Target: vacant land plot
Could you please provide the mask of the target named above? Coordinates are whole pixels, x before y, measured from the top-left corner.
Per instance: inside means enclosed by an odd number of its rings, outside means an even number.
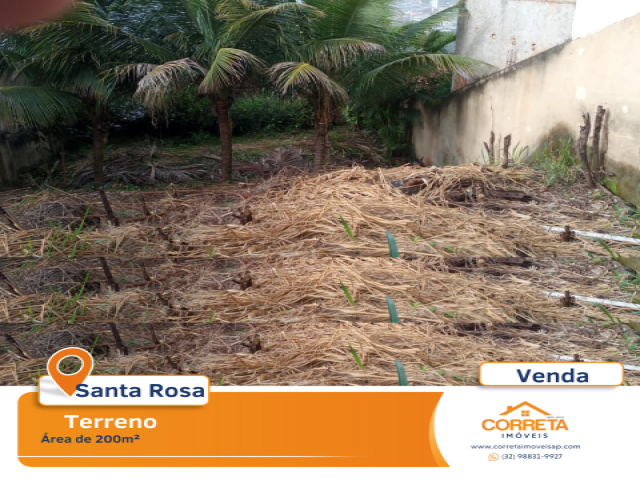
[[[98,374],[200,373],[223,385],[396,385],[395,359],[404,363],[411,385],[477,385],[477,365],[487,361],[549,361],[555,355],[639,365],[638,311],[634,307],[638,277],[619,262],[636,254],[634,213],[609,192],[559,184],[549,186],[544,172],[519,166],[508,169],[491,166],[470,165],[444,168],[411,166],[388,169],[343,168],[315,174],[287,165],[266,182],[193,189],[171,186],[163,191],[89,193],[85,191],[5,192],[0,239],[0,328],[5,333],[0,354],[0,384],[32,384],[44,370],[47,356],[61,347],[76,345],[93,350]],[[597,240],[575,230],[628,237],[630,241]],[[640,376],[628,370],[628,383],[640,385]],[[568,228],[562,233],[550,232],[547,227]]]

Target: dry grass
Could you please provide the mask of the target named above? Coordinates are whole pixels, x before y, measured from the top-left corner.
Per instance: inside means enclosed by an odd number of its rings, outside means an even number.
[[[55,332],[54,345],[50,334],[30,334],[43,340],[39,343],[45,345],[44,354],[50,354],[58,347],[73,345],[89,349],[98,335],[96,373],[101,374],[206,374],[216,385],[222,376],[224,385],[397,385],[394,360],[398,359],[404,364],[411,384],[436,386],[449,385],[478,385],[478,364],[489,361],[549,361],[552,354],[578,355],[583,358],[631,363],[638,358],[628,353],[618,331],[594,326],[580,327],[571,324],[549,325],[539,332],[506,329],[498,326],[479,332],[459,331],[454,325],[436,324],[360,324],[340,321],[331,323],[313,322],[284,325],[217,325],[186,328],[176,325],[169,327],[156,326],[157,345],[153,343],[151,333],[136,326],[120,326],[122,334],[138,344],[129,356],[121,356],[112,344],[106,344],[110,335],[107,326],[101,325],[67,328],[63,333]],[[45,372],[46,356],[28,361],[11,351],[1,355],[0,385],[34,384],[39,372]],[[243,346],[248,335],[260,335],[262,349],[253,353]],[[627,372],[627,381],[633,385],[640,385],[640,378],[636,372]],[[360,370],[350,351],[349,345],[356,350],[365,368]]]
[[[633,231],[616,220],[612,197],[571,199],[563,190],[547,190],[527,168],[502,169],[470,165],[457,167],[368,170],[358,167],[328,171],[318,175],[282,173],[261,184],[198,190],[143,193],[150,215],[144,211],[139,193],[108,193],[121,226],[109,220],[97,194],[48,192],[16,195],[10,210],[24,230],[0,224],[0,269],[10,280],[0,284],[0,322],[12,338],[22,343],[24,352],[7,339],[0,357],[0,384],[30,384],[52,350],[73,344],[95,349],[99,373],[204,373],[215,383],[224,374],[224,385],[391,385],[397,382],[393,360],[403,361],[413,385],[477,385],[477,366],[484,361],[544,361],[554,354],[638,364],[635,311],[582,304],[566,307],[542,294],[546,290],[631,302],[635,278],[611,260],[604,246],[585,238],[569,242],[540,228],[547,225],[631,236]],[[117,322],[131,355],[119,352],[104,322]],[[393,182],[418,180],[425,187],[415,195],[405,195]],[[494,198],[498,192],[525,191],[533,201],[520,202]],[[531,265],[511,266],[486,262],[485,258],[524,258]],[[389,258],[386,231],[394,235],[403,258]],[[394,299],[402,324],[390,325],[386,297]],[[120,291],[114,288],[95,257],[106,257]],[[248,206],[254,219],[244,225],[236,215]],[[253,352],[245,345],[258,334],[262,348]],[[629,254],[628,246],[611,243],[614,254]],[[349,349],[356,349],[366,368],[360,370]],[[243,290],[241,277],[249,273],[253,285]],[[356,305],[351,305],[340,285],[347,287]],[[355,236],[352,240],[340,220],[344,219]],[[460,258],[469,260],[464,268],[459,267]],[[144,272],[138,260],[145,258]]]
[[[391,185],[391,179],[404,178],[416,171],[413,167],[369,171],[359,167],[312,176],[278,176],[258,187],[233,192],[228,188],[214,191],[188,192],[176,198],[170,195],[151,195],[151,216],[143,215],[139,199],[129,194],[115,194],[112,204],[123,225],[119,226],[108,225],[95,195],[89,199],[74,195],[63,198],[82,203],[84,213],[89,206],[93,222],[97,216],[101,223],[73,234],[71,229],[79,227],[83,217],[77,215],[73,226],[29,229],[20,232],[6,231],[0,234],[0,253],[7,257],[78,257],[82,256],[137,257],[176,256],[205,258],[209,256],[260,258],[275,255],[287,258],[314,255],[387,256],[385,230],[394,233],[402,253],[424,257],[484,256],[501,257],[522,254],[534,257],[584,257],[587,250],[599,255],[607,255],[607,250],[588,239],[567,243],[541,229],[543,225],[562,226],[631,236],[631,229],[618,225],[612,212],[604,210],[606,202],[593,200],[593,211],[583,211],[572,205],[556,201],[553,194],[539,193],[540,202],[536,204],[507,201],[479,201],[462,208],[452,208],[446,197],[477,181],[492,189],[503,184],[512,188],[530,186],[534,172],[527,170],[504,170],[475,166],[461,166],[442,169],[419,169],[435,178],[418,196],[407,196]],[[242,226],[233,216],[234,210],[241,205],[250,206],[254,222]],[[16,207],[16,216],[30,218],[33,210],[40,208],[41,202],[33,199]],[[350,240],[340,222],[340,216],[348,222],[356,237],[356,242]],[[625,253],[624,245],[611,244],[613,252]],[[19,210],[26,203],[34,203],[34,207],[23,213]]]

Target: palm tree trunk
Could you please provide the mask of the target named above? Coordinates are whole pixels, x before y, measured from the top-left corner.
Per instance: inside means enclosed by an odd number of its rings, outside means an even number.
[[[7,185],[11,183],[11,177],[8,162],[6,163],[1,149],[0,151],[0,185],[3,184]]]
[[[102,187],[104,184],[104,156],[103,149],[104,141],[103,122],[103,118],[100,111],[97,108],[92,115],[93,139],[94,178],[94,181],[96,188]]]
[[[317,112],[316,130],[317,132],[315,150],[315,169],[321,169],[324,164],[326,156],[328,132],[328,116],[326,111]]]
[[[68,175],[66,162],[65,143],[65,138],[64,135],[61,141],[61,150],[60,155],[61,161],[61,165],[63,176],[63,185],[67,184]]]
[[[227,101],[221,101],[212,99],[213,108],[218,118],[221,141],[222,151],[221,155],[222,159],[222,182],[231,181],[232,177],[232,161],[233,155],[232,132],[232,122],[230,112],[231,103]]]

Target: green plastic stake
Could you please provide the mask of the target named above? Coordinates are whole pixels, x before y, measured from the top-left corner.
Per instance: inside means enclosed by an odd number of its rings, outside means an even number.
[[[399,385],[402,386],[409,386],[409,384],[403,364],[399,361],[395,360],[397,372],[399,380]]]
[[[399,253],[396,241],[393,235],[388,231],[386,233],[389,247],[390,255],[391,258],[400,258],[400,253]]]
[[[389,314],[391,324],[392,323],[400,323],[400,319],[398,315],[396,306],[393,300],[388,296],[386,298]]]

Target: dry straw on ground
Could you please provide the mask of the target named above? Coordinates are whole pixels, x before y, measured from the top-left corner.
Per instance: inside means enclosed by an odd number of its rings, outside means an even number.
[[[585,211],[543,192],[537,194],[538,204],[520,202],[477,199],[466,207],[457,208],[446,199],[449,194],[506,186],[512,189],[532,185],[533,171],[526,170],[489,171],[478,166],[462,166],[439,169],[415,169],[409,166],[396,169],[368,171],[360,167],[312,176],[293,177],[278,176],[253,190],[222,194],[230,199],[221,203],[221,192],[190,193],[178,198],[159,194],[149,207],[152,215],[144,215],[132,200],[114,209],[121,220],[122,226],[109,225],[103,217],[100,226],[78,229],[83,217],[76,217],[73,227],[45,227],[0,233],[0,254],[9,257],[67,257],[71,256],[148,257],[168,255],[194,257],[245,257],[264,258],[270,254],[285,257],[317,255],[387,256],[385,233],[387,229],[396,236],[402,252],[426,257],[477,256],[508,256],[520,253],[535,257],[583,257],[588,249],[598,254],[609,254],[603,247],[591,241],[563,242],[558,235],[547,234],[541,227],[546,225],[630,235],[631,230],[618,224],[605,201],[593,201],[590,210]],[[427,188],[416,196],[407,196],[390,184],[393,179],[404,178],[417,173],[429,178]],[[253,214],[253,222],[242,225],[233,217],[238,206],[248,206]],[[75,195],[82,207],[93,206],[90,215],[101,215],[99,206]],[[340,221],[341,217],[348,223],[357,239],[351,242]],[[624,252],[624,247],[614,243],[610,248],[615,252]],[[120,194],[113,201],[115,207],[125,195]],[[33,215],[30,209],[23,216]],[[82,208],[66,209],[79,212]]]
[[[151,332],[132,326],[127,330],[121,325],[123,335],[137,340],[141,346],[128,356],[122,356],[105,345],[109,327],[95,325],[93,336],[82,332],[73,334],[65,331],[64,338],[56,338],[87,349],[97,333],[101,336],[97,347],[101,352],[96,363],[96,372],[103,375],[126,374],[204,374],[210,377],[213,384],[236,385],[397,385],[394,360],[403,362],[412,385],[478,385],[478,365],[488,361],[549,361],[552,354],[575,355],[584,358],[629,363],[638,357],[628,353],[617,331],[592,326],[551,325],[540,331],[519,331],[497,327],[478,332],[459,331],[452,325],[420,324],[356,324],[341,321],[328,323],[318,322],[272,326],[227,325],[190,328],[175,326],[167,330],[155,329],[159,344],[153,344]],[[11,352],[0,355],[0,385],[33,385],[39,374],[45,371],[46,357],[27,360]],[[253,354],[245,346],[247,335],[259,335],[262,348]],[[640,379],[634,372],[627,372],[627,381],[634,386],[640,384]],[[360,369],[349,347],[356,351],[364,367]]]
[[[65,293],[48,291],[44,285],[38,293],[27,295],[6,294],[0,301],[0,311],[6,323],[101,322],[145,323],[174,322],[201,324],[212,323],[277,323],[350,321],[360,323],[389,322],[386,296],[394,300],[404,321],[444,323],[452,322],[501,323],[532,321],[536,323],[581,322],[589,318],[607,321],[607,316],[599,307],[585,303],[563,308],[561,300],[546,297],[542,292],[553,291],[613,300],[631,301],[632,292],[618,286],[616,276],[600,277],[611,273],[612,266],[587,264],[576,271],[570,263],[557,267],[551,260],[532,262],[533,268],[492,265],[461,271],[440,260],[427,259],[357,258],[339,256],[321,257],[272,258],[239,265],[226,272],[220,270],[215,261],[197,260],[184,264],[164,263],[154,268],[151,281],[141,286],[120,285],[121,292],[111,291],[98,270],[93,278],[92,290]],[[609,307],[608,312],[622,323],[635,323],[638,317],[628,309]],[[250,273],[253,285],[244,291],[236,282],[238,276],[246,272]],[[341,286],[347,287],[355,305],[350,303]],[[131,269],[113,270],[120,278]]]
[[[559,300],[543,296],[542,291],[570,292],[575,295],[631,301],[634,292],[622,284],[627,273],[610,261],[610,254],[634,253],[625,244],[610,244],[610,251],[591,239],[566,240],[541,228],[547,225],[631,236],[632,229],[618,222],[609,198],[573,199],[536,181],[536,172],[522,167],[506,170],[471,165],[458,167],[369,170],[357,167],[314,175],[290,176],[283,173],[259,185],[199,191],[146,192],[144,207],[138,193],[108,193],[120,226],[109,220],[97,194],[47,192],[15,200],[12,212],[25,229],[19,230],[5,223],[0,232],[0,254],[12,259],[2,269],[19,292],[0,284],[0,319],[12,339],[22,341],[29,360],[9,339],[2,350],[0,382],[30,384],[52,347],[74,344],[97,349],[100,373],[202,373],[231,385],[396,385],[394,359],[403,361],[413,385],[477,384],[477,366],[484,361],[546,361],[553,354],[636,364],[636,311],[582,304],[564,307]],[[129,356],[119,354],[104,322],[117,322],[131,351]],[[106,257],[120,291],[114,289],[95,257]],[[403,258],[389,258],[386,231],[394,235]],[[402,323],[390,325],[386,297],[394,299]],[[526,191],[525,201],[504,200],[495,193]],[[523,259],[521,265],[497,264],[485,258]],[[395,184],[425,186],[410,196]],[[261,348],[252,352],[246,340],[259,334]],[[238,209],[250,208],[253,221],[242,223]],[[138,260],[153,257],[145,279]],[[47,225],[43,212],[55,211],[57,224]],[[253,284],[244,290],[237,278],[249,274]],[[354,347],[365,367],[361,370],[348,346]],[[342,287],[354,298],[352,306]],[[148,330],[155,324],[157,338]]]

